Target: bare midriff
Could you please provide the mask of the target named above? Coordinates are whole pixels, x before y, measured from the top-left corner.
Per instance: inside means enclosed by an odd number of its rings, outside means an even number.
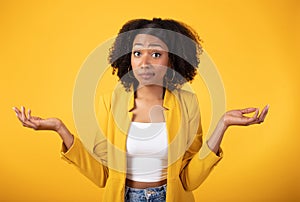
[[[167,179],[161,181],[155,182],[143,182],[135,181],[128,179],[126,179],[126,185],[132,188],[143,189],[151,187],[156,187],[161,186],[167,183]]]

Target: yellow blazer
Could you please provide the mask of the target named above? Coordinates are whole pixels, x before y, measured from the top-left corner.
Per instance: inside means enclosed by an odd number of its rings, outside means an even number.
[[[114,201],[124,201],[124,195],[126,175],[126,142],[127,134],[132,118],[132,114],[131,110],[134,106],[134,98],[133,91],[126,92],[123,86],[119,86],[113,92],[105,94],[99,97],[99,103],[96,107],[99,126],[99,131],[95,139],[93,151],[87,149],[79,138],[74,137],[74,142],[68,152],[64,146],[61,153],[63,159],[74,165],[87,177],[100,187],[105,189],[103,197],[103,201],[111,202]],[[168,149],[167,190],[166,201],[169,202],[195,201],[191,190],[195,190],[205,179],[209,174],[213,168],[222,157],[222,151],[220,151],[218,156],[210,150],[206,143],[202,144],[202,131],[200,119],[199,105],[195,94],[186,90],[180,89],[172,91],[166,90],[163,104],[168,136]]]

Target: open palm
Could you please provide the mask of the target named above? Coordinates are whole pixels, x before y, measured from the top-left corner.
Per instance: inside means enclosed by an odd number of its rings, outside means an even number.
[[[246,125],[244,126],[255,124],[259,124],[263,122],[268,112],[269,106],[270,105],[266,105],[260,114],[259,116],[259,109],[257,108],[249,108],[238,110],[233,110],[226,112],[223,118],[224,118],[224,122],[226,126],[237,125]],[[254,115],[251,117],[245,116],[246,114],[253,113],[254,111]]]
[[[16,115],[19,120],[22,124],[23,126],[34,129],[35,130],[52,130],[57,131],[59,128],[60,124],[60,120],[56,118],[50,118],[44,119],[40,117],[35,116],[31,116],[31,110],[29,109],[26,116],[25,109],[25,107],[21,107],[21,110],[20,110],[16,107],[13,108],[13,109],[16,113]]]

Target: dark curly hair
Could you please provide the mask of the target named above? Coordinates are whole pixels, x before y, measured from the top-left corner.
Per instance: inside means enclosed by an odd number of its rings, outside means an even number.
[[[197,72],[196,68],[200,61],[199,56],[202,52],[201,40],[196,32],[192,28],[185,24],[171,19],[167,19],[153,18],[153,20],[141,19],[137,19],[129,21],[121,28],[111,48],[110,48],[108,60],[113,68],[113,75],[117,70],[117,75],[121,81],[121,82],[128,92],[132,84],[137,88],[138,82],[131,74],[127,74],[132,70],[131,63],[131,55],[133,42],[137,34],[149,34],[159,38],[167,45],[169,50],[168,54],[171,67],[171,70],[169,67],[164,78],[164,86],[171,91],[182,86],[185,82],[192,81]]]

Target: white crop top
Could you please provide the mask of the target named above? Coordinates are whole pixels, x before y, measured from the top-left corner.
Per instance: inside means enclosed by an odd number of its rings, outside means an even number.
[[[168,151],[168,142],[167,137],[166,122],[154,123],[150,123],[132,122],[129,131],[127,139],[127,178],[131,180],[143,182],[155,182],[163,180],[167,178]]]

